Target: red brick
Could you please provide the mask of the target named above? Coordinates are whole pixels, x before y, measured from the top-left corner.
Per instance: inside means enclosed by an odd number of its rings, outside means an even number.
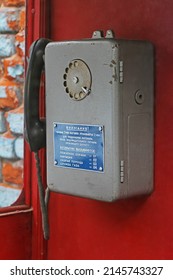
[[[2,87],[5,94],[5,95],[0,96],[0,109],[14,109],[18,107],[20,105],[21,101],[21,90],[16,82],[8,80],[9,79],[1,79],[0,82],[0,91]]]
[[[25,0],[3,0],[3,4],[6,6],[24,6],[25,4]]]
[[[24,186],[9,183],[1,182],[0,185],[0,187],[9,188],[9,190],[12,189],[21,190],[23,187]]]
[[[24,57],[25,51],[25,34],[24,30],[18,33],[17,34],[15,37],[16,41],[15,43],[16,47],[16,52],[19,56]]]
[[[26,23],[25,19],[26,21],[25,16],[26,16],[25,9],[21,9],[19,17],[19,22],[20,30],[24,30],[25,28],[25,21]]]
[[[7,8],[8,7],[2,7],[4,8],[0,8],[0,16],[1,20],[0,31],[4,33],[11,33],[18,32],[20,29],[19,22],[20,24],[20,9],[15,7],[11,7]]]
[[[9,11],[8,13],[8,17],[7,22],[9,27],[11,31],[19,31],[20,28],[19,23],[19,17],[17,11]],[[13,18],[15,15],[16,17],[16,18],[14,21]]]
[[[11,162],[7,162],[3,163],[2,170],[2,174],[4,182],[19,185],[21,186],[23,183],[23,161],[18,161],[13,163]]]
[[[1,79],[4,73],[4,69],[2,61],[0,59],[0,79]]]
[[[10,79],[8,80],[13,80],[17,79],[18,81],[22,81],[23,83],[24,71],[24,62],[22,58],[22,57],[17,54],[14,54],[14,55],[8,58],[6,58],[3,60],[4,68],[4,77]]]
[[[26,0],[0,0],[1,21],[0,32],[0,106],[0,118],[1,122],[0,131],[0,159],[1,157],[0,166],[0,184],[8,189],[14,188],[20,191],[23,186],[23,164],[21,152],[23,149],[22,145],[23,141],[23,131],[19,128],[20,117],[23,113],[23,107],[21,104],[23,99],[22,94],[23,90],[24,74],[25,39],[25,8]],[[14,127],[15,118],[17,120]]]
[[[9,139],[15,139],[14,135],[9,131],[8,131],[4,133],[3,136],[4,138]]]

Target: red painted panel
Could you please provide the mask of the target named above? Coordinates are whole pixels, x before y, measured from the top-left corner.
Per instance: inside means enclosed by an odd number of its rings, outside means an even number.
[[[25,186],[29,185],[30,189],[32,186],[31,198],[31,202],[33,210],[32,215],[32,259],[44,259],[46,252],[46,242],[43,237],[40,207],[37,182],[36,168],[34,156],[30,151],[28,144],[25,143]],[[49,7],[46,6],[47,0],[31,0],[27,1],[27,5],[26,9],[27,13],[26,28],[26,36],[27,34],[26,43],[26,54],[29,55],[29,49],[32,43],[36,40],[41,37],[48,37],[49,25]],[[42,177],[45,183],[45,177],[46,175],[44,171],[45,169],[45,152],[43,149],[40,153],[41,163],[41,169],[43,172]],[[40,104],[41,111],[44,111],[44,104]]]
[[[31,259],[31,246],[32,248],[31,239],[32,230],[31,223],[31,219],[32,211],[30,210],[25,210],[20,213],[16,213],[8,214],[5,215],[0,217],[0,234],[1,240],[0,259],[3,260],[10,260],[8,259],[17,260],[27,260]]]
[[[155,191],[149,198],[138,198],[116,202],[111,204],[55,194],[51,194],[49,211],[50,217],[51,237],[48,243],[48,259],[173,259],[173,221],[172,216],[173,196],[172,179],[173,157],[173,126],[172,122],[173,102],[173,87],[171,78],[173,71],[173,38],[172,33],[173,19],[172,15],[173,5],[172,0],[147,0],[143,1],[135,0],[120,1],[116,0],[71,0],[67,1],[61,0],[51,0],[51,39],[56,40],[77,39],[90,37],[94,30],[103,29],[113,29],[119,38],[150,40],[155,45],[155,96],[156,119],[155,126]]]

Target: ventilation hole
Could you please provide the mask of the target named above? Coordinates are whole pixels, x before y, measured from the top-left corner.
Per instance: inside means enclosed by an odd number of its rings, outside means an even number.
[[[67,74],[69,70],[69,68],[66,68],[65,71]]]
[[[64,84],[64,88],[65,87],[67,86],[67,82],[65,80],[63,84]]]
[[[64,73],[63,77],[66,81],[67,78],[67,75],[65,74]]]
[[[65,90],[66,90],[66,93],[69,93],[69,88],[67,86]]]

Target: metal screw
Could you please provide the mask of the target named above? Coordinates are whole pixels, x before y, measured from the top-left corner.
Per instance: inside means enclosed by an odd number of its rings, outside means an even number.
[[[58,126],[56,125],[58,124],[54,123],[54,128]]]
[[[101,167],[99,167],[99,171],[102,171],[104,169]]]
[[[75,76],[73,77],[73,81],[76,85],[79,81],[79,78]]]
[[[58,163],[55,159],[54,164],[55,165],[59,164]]]
[[[102,131],[103,129],[104,128],[100,126],[99,129],[99,131]]]

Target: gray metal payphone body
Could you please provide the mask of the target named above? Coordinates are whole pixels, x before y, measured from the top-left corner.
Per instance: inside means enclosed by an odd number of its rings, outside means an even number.
[[[45,49],[46,103],[46,137],[47,159],[47,183],[50,190],[66,194],[106,201],[113,201],[117,199],[138,195],[151,193],[153,189],[153,109],[154,102],[153,93],[153,47],[149,42],[114,39],[111,31],[107,31],[106,38],[101,37],[101,32],[96,31],[91,39],[75,41],[55,42],[48,43]]]

